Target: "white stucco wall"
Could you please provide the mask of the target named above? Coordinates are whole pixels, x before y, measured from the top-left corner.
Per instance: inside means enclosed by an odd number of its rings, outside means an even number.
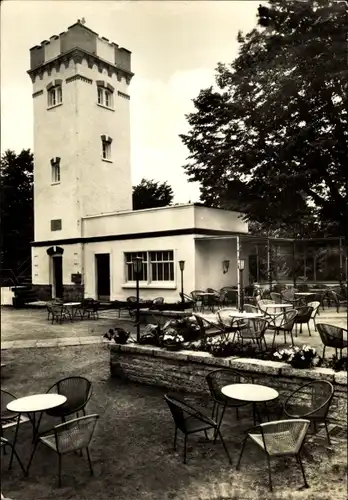
[[[97,243],[90,243],[85,245],[85,296],[96,298],[96,260],[95,255],[99,253],[110,253],[110,272],[111,276],[110,289],[110,296],[111,300],[118,299],[124,299],[128,296],[135,295],[135,283],[126,283],[124,252],[132,252],[170,250],[174,250],[174,283],[166,283],[158,285],[144,283],[140,282],[140,296],[143,298],[154,298],[157,296],[162,296],[167,300],[172,301],[176,301],[180,300],[179,292],[181,291],[181,279],[178,261],[183,259],[186,262],[184,274],[184,291],[189,292],[193,289],[195,278],[195,268],[194,241],[191,235],[182,235],[184,236],[153,238],[148,238],[133,240],[116,241]]]
[[[98,217],[85,218],[83,222],[83,233],[84,237],[98,236],[117,234],[135,233],[153,231],[165,231],[181,229],[192,229],[194,228],[235,232],[247,232],[247,225],[241,222],[236,212],[213,209],[197,206],[190,204],[184,205],[180,205],[134,211],[129,211],[121,213],[105,215]]]
[[[52,267],[52,258],[47,253],[47,247],[34,247],[32,250],[32,282],[39,285],[46,284],[53,284]],[[83,276],[84,264],[82,246],[81,244],[74,244],[70,245],[60,245],[64,250],[62,264],[63,262],[63,285],[71,285],[71,274],[81,273]]]
[[[12,300],[14,297],[14,292],[11,291],[11,287],[1,287],[1,306],[8,305],[13,305],[13,301]]]

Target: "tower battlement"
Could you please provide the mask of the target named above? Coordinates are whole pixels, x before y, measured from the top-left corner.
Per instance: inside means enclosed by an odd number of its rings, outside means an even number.
[[[30,73],[34,72],[46,64],[77,48],[102,60],[128,73],[131,73],[131,52],[106,38],[100,36],[78,20],[77,22],[68,28],[68,30],[56,35],[51,36],[49,40],[43,40],[40,44],[35,46],[30,49]]]

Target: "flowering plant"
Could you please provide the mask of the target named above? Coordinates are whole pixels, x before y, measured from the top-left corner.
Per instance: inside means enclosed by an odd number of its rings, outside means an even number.
[[[170,326],[169,326],[164,330],[163,341],[163,346],[167,348],[180,349],[181,345],[184,341],[184,337],[174,328]]]
[[[107,341],[111,341],[113,340],[118,344],[126,344],[130,336],[130,332],[120,327],[118,327],[114,329],[109,329],[109,331],[108,332],[104,334],[103,338],[107,340]]]
[[[284,361],[288,363],[292,366],[298,368],[308,368],[313,367],[314,359],[317,355],[316,350],[310,346],[304,345],[301,347],[296,346],[276,352],[272,355],[279,361]]]

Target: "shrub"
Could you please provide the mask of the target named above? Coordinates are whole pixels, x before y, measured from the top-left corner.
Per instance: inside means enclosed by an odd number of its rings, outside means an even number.
[[[114,329],[109,329],[109,330],[103,337],[110,341],[113,340],[118,344],[126,344],[129,338],[130,334],[130,332],[120,327],[118,327]]]

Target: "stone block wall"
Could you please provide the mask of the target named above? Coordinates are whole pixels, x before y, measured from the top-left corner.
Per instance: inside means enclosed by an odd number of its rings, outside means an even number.
[[[37,300],[42,301],[47,301],[51,300],[52,296],[52,285],[46,285],[32,284],[32,288],[35,292],[37,296]]]
[[[295,369],[286,363],[234,357],[226,358],[215,358],[208,353],[192,351],[185,351],[173,352],[151,346],[131,345],[121,345],[111,344],[110,349],[110,368],[112,376],[147,384],[165,387],[172,391],[179,391],[202,394],[209,394],[205,376],[215,369],[228,368],[235,369],[247,376],[251,376],[255,383],[266,385],[276,389],[279,393],[279,399],[282,403],[288,395],[302,385],[313,380],[329,380],[334,386],[335,391],[329,414],[329,421],[347,426],[347,372],[336,372],[327,368],[318,368],[305,370]]]

